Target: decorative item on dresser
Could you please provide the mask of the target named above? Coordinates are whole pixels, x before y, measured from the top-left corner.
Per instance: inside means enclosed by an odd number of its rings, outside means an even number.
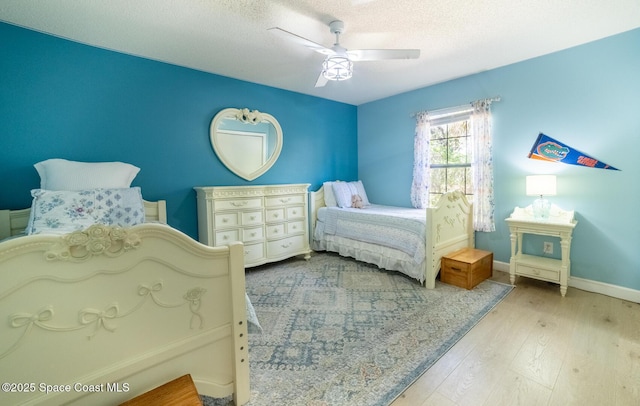
[[[516,207],[510,217],[506,219],[510,230],[511,249],[510,268],[510,282],[514,285],[516,275],[543,280],[560,284],[560,290],[562,297],[566,294],[570,272],[570,252],[572,233],[577,223],[574,217],[574,211],[565,211],[555,205],[551,205],[549,215],[546,220],[537,220],[534,207],[531,205],[525,208]],[[560,238],[561,255],[560,259],[527,254],[523,254],[523,234],[534,234]]]
[[[243,241],[245,250],[245,268],[281,260],[298,255],[304,255],[306,260],[310,258],[308,219],[308,184],[282,184],[280,185],[246,186],[196,187],[198,218],[199,240],[207,245],[214,246],[226,245],[233,241]]]

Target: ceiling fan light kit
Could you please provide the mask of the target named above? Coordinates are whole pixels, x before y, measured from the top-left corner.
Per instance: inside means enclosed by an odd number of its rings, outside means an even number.
[[[338,19],[329,24],[330,32],[336,36],[336,41],[332,48],[328,48],[295,34],[277,27],[269,29],[274,33],[322,54],[327,55],[322,65],[322,70],[314,87],[322,87],[329,81],[341,81],[349,79],[353,76],[353,61],[369,61],[399,59],[417,59],[420,54],[420,49],[378,49],[356,50],[349,51],[341,46],[339,42],[339,37],[344,31],[344,23]]]
[[[346,80],[352,77],[353,73],[353,65],[352,61],[348,58],[343,56],[330,56],[325,59],[322,66],[323,66],[322,74],[324,78],[335,81]]]

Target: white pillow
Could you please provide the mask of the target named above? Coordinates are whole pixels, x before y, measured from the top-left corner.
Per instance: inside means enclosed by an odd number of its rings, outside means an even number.
[[[343,208],[348,208],[352,207],[352,195],[358,194],[354,184],[350,182],[335,182],[332,186],[336,201],[338,207]]]
[[[361,181],[354,181],[352,182],[334,182],[332,187],[338,207],[344,208],[348,208],[352,207],[352,195],[358,195],[361,197],[363,206],[368,206],[370,205],[363,185]]]
[[[35,164],[34,166],[40,176],[41,182],[40,188],[46,190],[52,191],[59,190],[67,190],[76,191],[103,188],[108,189],[129,188],[133,180],[138,173],[140,168],[130,164],[119,162],[107,162],[91,163],[71,161],[60,159],[50,159]]]
[[[352,182],[350,183],[354,184],[357,191],[357,194],[361,197],[363,206],[369,206],[370,204],[364,188],[364,186],[361,180],[357,180],[359,181]]]
[[[332,184],[336,182],[324,182],[323,184],[324,198],[325,206],[328,207],[336,207],[337,205],[336,199],[333,190]]]
[[[84,229],[96,223],[115,226],[127,227],[142,223],[145,219],[144,205],[139,187],[120,189],[96,189],[80,191],[51,191],[39,189],[32,190],[33,201],[28,225],[26,230],[26,234],[64,234]]]

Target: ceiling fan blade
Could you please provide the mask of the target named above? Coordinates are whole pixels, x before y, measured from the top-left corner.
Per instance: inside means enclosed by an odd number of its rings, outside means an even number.
[[[417,59],[420,55],[420,49],[363,49],[361,50],[351,50],[347,51],[348,56],[354,61],[370,61],[381,60],[404,59]]]
[[[325,55],[330,55],[335,53],[332,49],[325,47],[322,45],[302,37],[298,35],[282,29],[278,27],[274,27],[267,30],[287,40],[292,41],[296,43],[304,46],[315,51]]]
[[[328,79],[323,76],[322,71],[319,76],[315,85],[315,87],[323,87],[327,84],[328,80]]]

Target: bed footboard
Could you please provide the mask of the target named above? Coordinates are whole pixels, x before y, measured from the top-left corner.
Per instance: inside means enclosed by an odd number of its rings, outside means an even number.
[[[431,289],[435,287],[435,280],[440,269],[442,256],[465,247],[475,247],[473,224],[473,209],[463,193],[456,191],[443,194],[435,207],[427,208],[427,239],[426,243],[427,253],[427,259],[425,263],[426,273],[425,286]]]
[[[0,320],[0,378],[9,385],[0,392],[0,404],[50,405],[71,404],[116,405],[184,374],[191,374],[200,394],[216,397],[233,396],[237,406],[249,401],[249,372],[243,249],[239,243],[224,247],[207,247],[176,230],[161,224],[144,224],[127,229],[94,226],[84,231],[61,236],[34,235],[16,238],[0,243]]]

